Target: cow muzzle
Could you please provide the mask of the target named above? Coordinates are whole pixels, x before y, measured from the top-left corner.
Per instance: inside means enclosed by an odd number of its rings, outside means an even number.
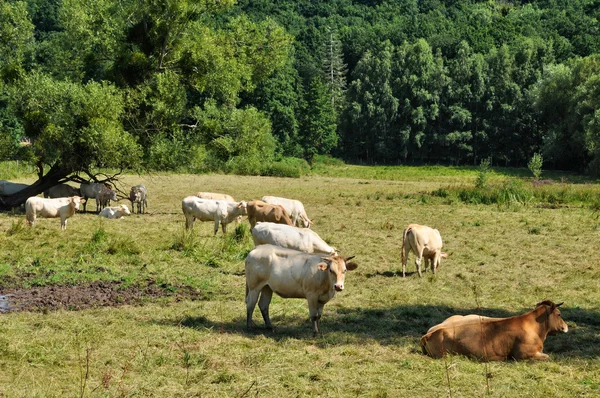
[[[344,287],[344,285],[342,284],[335,284],[334,287],[336,291],[339,291],[337,292],[343,291]]]

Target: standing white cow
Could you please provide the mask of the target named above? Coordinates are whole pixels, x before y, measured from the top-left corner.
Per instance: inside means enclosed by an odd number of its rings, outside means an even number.
[[[7,196],[12,195],[28,187],[30,186],[27,184],[20,183],[16,183],[5,180],[0,180],[0,195]]]
[[[307,228],[298,228],[288,225],[269,222],[258,222],[251,232],[256,246],[265,244],[269,244],[301,251],[309,253],[321,253],[333,255],[337,253],[337,249],[328,245],[317,233]]]
[[[82,199],[78,196],[52,199],[48,198],[32,197],[28,198],[25,204],[27,222],[30,226],[34,225],[37,216],[48,218],[55,218],[60,217],[62,230],[66,229],[67,219],[73,215],[80,208],[80,203],[84,203],[86,199]]]
[[[280,197],[270,196],[263,196],[261,200],[266,203],[283,206],[289,215],[294,225],[300,227],[309,228],[313,222],[309,219],[304,208],[303,204],[297,200],[284,198]]]
[[[422,259],[425,258],[425,270],[427,270],[427,261],[429,260],[434,275],[441,261],[441,258],[447,258],[449,254],[441,252],[442,246],[442,239],[438,230],[426,226],[415,224],[409,224],[403,233],[402,252],[402,276],[405,277],[406,264],[409,251],[412,251],[416,257],[415,261],[419,277],[422,277],[421,266]]]
[[[96,199],[96,212],[99,212],[100,208],[100,205],[98,201],[97,196],[106,185],[103,183],[95,183],[91,182],[89,183],[84,183],[80,184],[80,191],[82,196],[86,201],[90,198]],[[84,202],[84,213],[86,210],[87,203]]]
[[[131,214],[127,205],[123,204],[123,205],[112,207],[105,207],[99,214],[100,216],[105,217],[111,219],[120,219]]]
[[[218,230],[219,224],[221,224],[223,233],[226,233],[226,226],[239,216],[247,215],[247,204],[245,201],[235,202],[229,202],[221,200],[215,200],[201,199],[195,196],[188,196],[182,200],[182,210],[186,219],[186,229],[192,229],[195,219],[202,221],[214,221],[214,234],[216,235]]]
[[[324,305],[335,296],[335,292],[343,291],[346,272],[357,268],[357,263],[347,262],[354,257],[326,256],[306,253],[273,245],[259,245],[248,254],[245,263],[246,287],[247,328],[252,328],[252,316],[257,301],[267,329],[272,327],[269,315],[269,307],[273,292],[284,298],[306,298],[308,302],[309,312],[315,335],[319,333],[319,325]]]

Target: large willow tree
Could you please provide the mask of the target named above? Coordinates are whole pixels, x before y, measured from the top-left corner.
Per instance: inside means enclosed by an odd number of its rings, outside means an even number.
[[[5,2],[0,5],[0,50],[4,56],[0,60],[0,142],[7,142],[11,148],[18,148],[18,142],[26,143],[27,157],[38,166],[39,180],[29,188],[11,197],[0,197],[0,208],[10,208],[55,184],[70,179],[95,178],[94,171],[97,167],[119,168],[154,167],[165,169],[174,168],[190,160],[220,168],[241,167],[253,156],[264,160],[274,155],[269,118],[251,107],[239,108],[240,98],[285,65],[289,57],[290,39],[283,29],[271,21],[252,22],[242,14],[235,17],[225,15],[234,0],[169,0],[153,1],[131,0],[66,0],[51,2],[31,0]]]

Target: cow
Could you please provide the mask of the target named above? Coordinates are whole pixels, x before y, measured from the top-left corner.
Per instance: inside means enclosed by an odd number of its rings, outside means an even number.
[[[262,201],[254,200],[248,203],[248,219],[252,228],[254,228],[257,222],[269,222],[294,226],[287,212],[283,206],[279,205],[268,204]]]
[[[427,260],[431,264],[431,268],[434,274],[441,261],[441,258],[447,258],[449,254],[441,252],[442,244],[442,239],[438,230],[426,226],[415,224],[409,224],[403,234],[402,250],[402,276],[405,277],[406,265],[408,255],[411,250],[417,256],[415,261],[419,277],[422,277],[421,266],[422,259],[425,258],[425,272],[427,269]]]
[[[304,206],[301,202],[297,200],[284,198],[280,197],[270,196],[263,196],[261,200],[266,203],[280,205],[284,207],[292,220],[293,224],[298,227],[310,228],[313,222],[309,219],[304,208]]]
[[[559,332],[568,332],[568,326],[562,318],[559,308],[563,303],[555,304],[549,300],[545,300],[536,304],[536,309],[524,314],[507,318],[492,318],[475,315],[469,315],[462,317],[451,317],[442,323],[431,328],[429,332],[422,337],[420,344],[424,353],[435,358],[441,358],[447,353],[464,355],[480,360],[488,361],[492,360],[497,361],[512,359],[518,360],[527,359],[543,360],[550,357],[543,352],[543,344],[548,334],[555,334]]]
[[[221,224],[223,233],[226,233],[226,226],[238,217],[247,214],[247,204],[245,201],[235,202],[220,201],[215,200],[201,199],[195,196],[188,196],[182,200],[182,210],[186,219],[186,229],[192,229],[195,219],[202,221],[214,221],[214,234],[217,235],[219,224]]]
[[[131,201],[132,210],[135,214],[135,204],[137,204],[138,214],[144,214],[147,206],[147,188],[143,185],[137,185],[130,188],[129,200]]]
[[[43,192],[45,198],[56,198],[76,196],[81,196],[80,190],[67,184],[58,184]]]
[[[100,216],[105,217],[111,219],[120,219],[124,217],[125,216],[129,216],[131,213],[127,205],[123,204],[122,205],[113,207],[105,207],[99,214]]]
[[[27,184],[20,183],[16,183],[5,180],[0,180],[0,195],[7,196],[13,195],[14,194],[28,187],[30,186]]]
[[[80,189],[81,195],[86,201],[92,198],[96,199],[96,212],[99,212],[100,208],[100,205],[97,199],[97,194],[105,187],[111,188],[103,183],[98,183],[90,182],[88,183],[80,183]],[[84,213],[86,210],[87,202],[81,202],[85,204],[84,205]]]
[[[321,253],[333,255],[337,254],[337,249],[328,245],[325,241],[321,239],[317,233],[307,228],[297,228],[293,226],[268,222],[258,222],[251,232],[255,245],[269,244],[301,251],[309,253]]]
[[[197,192],[196,196],[203,199],[220,200],[224,200],[230,202],[235,202],[235,201],[231,195],[219,193],[205,192]]]
[[[86,201],[78,196],[72,197],[62,198],[48,198],[32,197],[28,198],[25,204],[27,225],[33,226],[37,216],[48,218],[55,218],[60,217],[61,221],[61,229],[66,230],[67,218],[71,217],[78,209],[79,211],[80,204]]]
[[[273,292],[284,298],[303,298],[307,299],[310,317],[315,335],[319,334],[319,325],[324,305],[336,295],[334,293],[343,291],[346,271],[357,269],[357,264],[348,261],[354,257],[326,256],[318,254],[311,254],[267,244],[258,246],[249,253],[245,261],[247,322],[247,328],[252,329],[252,316],[257,301],[267,329],[272,329],[269,313],[269,307]]]
[[[118,200],[116,192],[110,188],[106,186],[104,186],[96,195],[96,200],[97,204],[99,204],[101,210],[110,205],[110,200],[116,201]]]

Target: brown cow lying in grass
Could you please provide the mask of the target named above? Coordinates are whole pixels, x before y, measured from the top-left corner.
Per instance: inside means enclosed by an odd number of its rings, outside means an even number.
[[[257,222],[269,222],[293,226],[293,223],[289,215],[283,206],[279,205],[269,204],[259,200],[254,200],[247,203],[247,209],[248,219],[252,228],[255,228]]]
[[[433,327],[421,338],[421,346],[424,353],[436,358],[441,358],[447,353],[465,355],[479,360],[536,359],[549,359],[548,355],[543,353],[543,344],[548,334],[568,331],[568,326],[562,318],[558,307],[563,303],[555,304],[548,299],[537,304],[534,310],[524,314],[507,318],[489,318],[476,315],[458,316],[451,317],[442,323]]]

